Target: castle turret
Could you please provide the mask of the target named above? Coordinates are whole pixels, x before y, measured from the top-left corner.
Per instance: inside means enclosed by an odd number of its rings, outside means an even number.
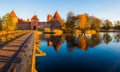
[[[37,16],[38,15],[34,15],[31,19],[31,29],[34,30],[38,30],[38,24],[39,20]]]
[[[58,12],[56,11],[53,17],[53,19],[61,19],[61,18]]]
[[[52,27],[50,28],[55,29],[61,29],[63,22],[63,20],[57,11],[56,11],[51,21],[52,25]]]
[[[47,22],[50,22],[52,19],[52,15],[50,14],[48,14],[47,18]]]

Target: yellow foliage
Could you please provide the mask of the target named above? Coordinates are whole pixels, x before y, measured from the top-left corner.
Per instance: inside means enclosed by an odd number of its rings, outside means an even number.
[[[51,35],[49,34],[44,34],[45,39],[46,38],[50,38]]]
[[[38,32],[39,35],[43,33],[39,31]]]
[[[30,30],[18,30],[14,31],[8,31],[10,32],[2,31],[0,33],[0,45],[4,44],[5,43],[18,37],[28,32],[30,32]]]
[[[94,30],[86,30],[85,33],[88,34],[96,34],[96,31]]]
[[[82,33],[81,30],[76,29],[74,32],[74,33],[78,35]]]
[[[55,33],[54,35],[62,35],[63,33],[63,31],[58,29],[53,30],[51,31]]]
[[[44,32],[51,32],[50,28],[44,28]]]

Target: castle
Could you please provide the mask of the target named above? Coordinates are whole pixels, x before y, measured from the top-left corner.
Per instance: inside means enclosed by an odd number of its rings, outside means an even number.
[[[38,15],[34,15],[31,19],[32,20],[25,20],[18,18],[14,11],[13,11],[10,13],[13,17],[16,24],[17,22],[17,29],[26,30],[43,30],[44,28],[57,29],[61,29],[61,27],[64,21],[56,10],[55,14],[53,16],[50,14],[48,14],[47,19],[47,21],[45,22],[41,22],[37,16]]]

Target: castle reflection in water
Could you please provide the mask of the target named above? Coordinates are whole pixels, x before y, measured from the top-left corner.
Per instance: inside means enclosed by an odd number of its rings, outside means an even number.
[[[120,33],[110,33],[107,32],[103,33],[99,33],[91,35],[89,34],[82,34],[78,35],[72,34],[65,34],[61,35],[57,36],[59,35],[49,34],[44,34],[40,35],[40,40],[46,40],[48,45],[49,46],[53,46],[57,52],[58,52],[62,44],[66,42],[66,45],[69,52],[75,51],[74,50],[74,48],[77,48],[83,50],[88,50],[89,48],[93,48],[98,45],[102,43],[108,44],[112,41],[113,42],[119,43],[120,41]]]

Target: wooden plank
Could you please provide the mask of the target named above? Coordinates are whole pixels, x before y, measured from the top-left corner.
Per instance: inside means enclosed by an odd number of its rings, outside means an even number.
[[[17,39],[16,39],[10,43],[6,46],[1,49],[0,50],[0,72],[7,72],[9,68],[9,72],[10,71],[9,66],[10,68],[12,64],[13,63],[17,61],[14,61],[18,59],[16,59],[22,49],[23,46],[32,33],[33,32],[29,33],[28,33],[24,35]],[[11,68],[11,69],[12,69],[13,68]]]

